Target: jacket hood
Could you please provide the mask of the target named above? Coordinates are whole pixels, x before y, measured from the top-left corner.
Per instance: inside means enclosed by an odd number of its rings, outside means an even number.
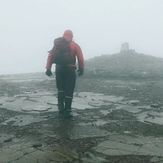
[[[63,35],[64,38],[70,41],[72,41],[73,35],[72,31],[70,30],[66,30]]]

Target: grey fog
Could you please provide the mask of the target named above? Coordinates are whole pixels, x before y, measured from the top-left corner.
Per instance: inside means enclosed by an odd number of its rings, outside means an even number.
[[[130,47],[138,52],[158,57],[163,57],[163,21],[162,17],[163,13],[163,0],[86,0],[19,0],[0,0],[0,75],[5,74],[30,73],[31,72],[41,72],[45,71],[45,67],[47,56],[47,51],[51,49],[53,44],[53,40],[57,37],[62,36],[63,32],[68,29],[72,30],[74,34],[74,40],[81,46],[85,59],[87,59],[104,54],[113,54],[119,52],[122,43],[127,42],[129,43]]]

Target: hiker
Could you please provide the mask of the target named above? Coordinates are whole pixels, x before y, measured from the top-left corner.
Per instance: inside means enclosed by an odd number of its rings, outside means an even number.
[[[70,118],[72,117],[71,111],[71,107],[72,103],[74,90],[76,81],[76,67],[77,69],[76,63],[76,59],[77,57],[78,64],[78,68],[77,72],[79,76],[83,75],[84,69],[84,60],[82,51],[79,45],[73,41],[72,42],[73,36],[73,34],[71,30],[66,30],[63,35],[63,36],[59,38],[54,41],[54,46],[52,50],[49,53],[46,66],[46,75],[48,76],[52,76],[51,68],[53,63],[57,64],[56,65],[55,74],[56,72],[56,82],[58,93],[58,105],[59,115]],[[57,48],[57,40],[58,42],[62,39],[65,39],[63,40],[68,41],[69,49],[68,54],[64,54],[63,57],[68,56],[66,60],[62,65],[62,62],[64,61],[56,61],[57,59],[54,61],[54,56],[55,56],[57,52],[55,52]],[[59,51],[59,55],[57,54],[58,56],[62,54]]]

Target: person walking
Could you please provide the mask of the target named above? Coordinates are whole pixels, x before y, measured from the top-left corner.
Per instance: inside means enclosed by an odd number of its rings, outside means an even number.
[[[72,103],[74,90],[75,89],[76,79],[76,70],[77,66],[76,63],[76,59],[77,57],[78,64],[78,68],[77,72],[79,76],[82,76],[84,72],[84,60],[82,51],[80,47],[77,43],[72,40],[73,38],[73,32],[70,30],[66,30],[61,38],[62,39],[63,38],[69,42],[70,51],[68,53],[68,62],[63,64],[56,62],[55,75],[56,73],[56,84],[58,92],[58,105],[59,115],[60,115],[66,118],[70,118],[72,117],[71,110]],[[47,60],[46,68],[46,72],[45,72],[47,76],[52,76],[51,68],[52,68],[54,54],[53,56],[53,49],[55,49],[55,40],[54,42],[54,46],[52,50],[49,53]]]

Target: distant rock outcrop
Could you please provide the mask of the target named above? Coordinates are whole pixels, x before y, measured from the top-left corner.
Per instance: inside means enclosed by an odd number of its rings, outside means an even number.
[[[95,57],[86,61],[85,62],[85,75],[91,77],[95,76],[104,77],[115,77],[122,78],[120,77],[130,78],[159,77],[163,77],[163,59],[148,55],[138,53],[133,50],[127,50],[129,51],[124,51],[116,54],[108,55],[103,55]]]

